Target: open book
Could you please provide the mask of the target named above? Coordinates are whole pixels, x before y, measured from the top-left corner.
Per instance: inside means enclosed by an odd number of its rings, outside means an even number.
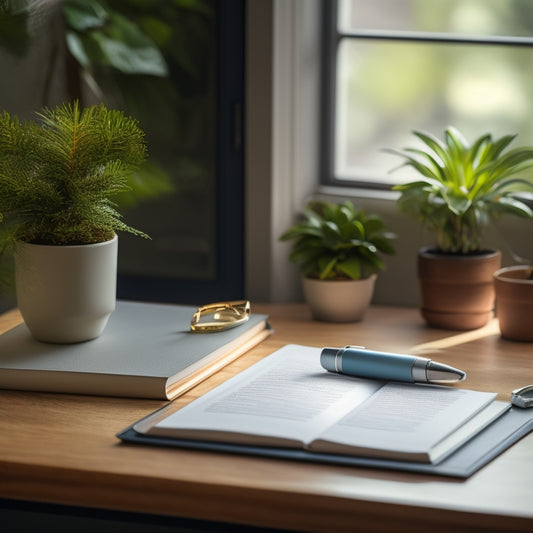
[[[303,449],[311,451],[431,463],[438,463],[488,425],[509,408],[509,404],[495,401],[496,394],[435,385],[396,383],[360,379],[326,372],[320,365],[320,348],[288,345],[174,413],[157,412],[134,425],[134,431],[145,435],[184,439]]]

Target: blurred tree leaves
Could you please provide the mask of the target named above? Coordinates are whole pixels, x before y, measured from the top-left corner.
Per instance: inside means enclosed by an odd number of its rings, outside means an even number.
[[[147,74],[157,76],[167,76],[168,70],[166,62],[157,45],[139,26],[120,14],[110,10],[102,3],[96,0],[66,0],[63,7],[63,12],[67,26],[66,41],[69,50],[83,68],[88,68],[98,65],[110,66],[126,74]]]
[[[184,186],[188,188],[204,187],[212,162],[199,156],[212,137],[214,109],[214,65],[213,61],[214,3],[209,0],[63,0],[60,5],[64,21],[65,43],[70,59],[66,63],[70,99],[84,102],[88,95],[84,86],[89,87],[94,99],[104,101],[108,106],[123,109],[138,119],[147,134],[151,164],[144,167],[132,187],[147,196],[149,190],[155,193],[168,192]],[[43,7],[37,0],[0,0],[0,46],[23,59],[31,42],[32,33],[28,26],[29,17],[38,18]]]

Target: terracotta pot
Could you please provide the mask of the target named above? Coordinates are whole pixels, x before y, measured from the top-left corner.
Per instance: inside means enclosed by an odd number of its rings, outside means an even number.
[[[73,343],[85,341],[98,337],[104,329],[116,303],[117,251],[118,242],[116,234],[113,239],[106,242],[86,245],[64,246],[49,246],[17,242],[15,249],[15,264],[17,303],[26,324],[35,339],[43,342],[56,343]]]
[[[371,277],[361,280],[323,280],[303,278],[303,286],[305,298],[310,308],[314,319],[329,322],[354,322],[362,320],[372,298],[377,275],[373,273]]]
[[[499,322],[501,334],[504,338],[519,341],[533,342],[533,280],[528,278],[532,268],[528,266],[513,266],[500,269],[494,273],[494,277],[496,296],[497,315]]]
[[[490,251],[486,253],[466,255],[446,254],[426,249],[421,249],[418,256],[418,273],[422,297],[422,315],[430,326],[447,329],[460,330],[470,330],[484,326],[493,315],[495,297],[493,275],[501,264],[501,253],[497,251]]]

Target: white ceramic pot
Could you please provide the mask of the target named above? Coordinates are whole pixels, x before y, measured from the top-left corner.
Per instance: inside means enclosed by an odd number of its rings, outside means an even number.
[[[15,248],[15,267],[17,298],[17,303],[24,320],[35,339],[43,342],[58,343],[73,343],[86,341],[98,337],[103,331],[116,304],[116,287],[118,240],[117,235],[110,241],[88,245],[58,246],[40,245],[18,242]]]
[[[362,320],[372,298],[377,275],[373,274],[370,278],[359,280],[323,280],[303,278],[303,285],[305,298],[311,310],[313,316],[316,320],[332,322],[354,322]]]

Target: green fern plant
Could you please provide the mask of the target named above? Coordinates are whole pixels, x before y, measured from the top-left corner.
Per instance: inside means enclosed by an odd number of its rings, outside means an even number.
[[[429,134],[417,131],[412,133],[425,144],[424,149],[408,148],[400,151],[386,150],[405,159],[403,166],[409,166],[415,169],[420,176],[411,182],[393,187],[401,193],[397,204],[400,210],[416,218],[436,233],[437,247],[442,252],[464,254],[482,251],[485,231],[491,222],[504,213],[526,218],[533,218],[533,212],[520,196],[522,192],[533,193],[533,181],[515,176],[533,165],[533,147],[523,147],[505,151],[517,135],[509,135],[494,140],[490,134],[481,135],[472,144],[468,143],[457,129],[451,127],[445,130],[444,142]]]
[[[289,259],[299,264],[302,275],[309,278],[328,279],[364,279],[385,268],[381,254],[395,254],[392,242],[395,237],[393,233],[387,231],[383,219],[377,215],[368,215],[362,210],[356,210],[353,204],[348,201],[340,205],[323,202],[315,202],[308,205],[304,212],[304,220],[290,228],[280,237],[280,241],[294,241]]]
[[[17,240],[45,245],[67,245],[88,244],[107,241],[119,230],[143,237],[148,235],[125,224],[112,197],[129,189],[127,182],[129,174],[146,159],[147,152],[143,132],[136,121],[117,110],[109,110],[102,104],[83,109],[75,102],[60,105],[52,109],[46,108],[37,114],[37,121],[23,121],[5,111],[0,115],[0,251],[4,251]]]

